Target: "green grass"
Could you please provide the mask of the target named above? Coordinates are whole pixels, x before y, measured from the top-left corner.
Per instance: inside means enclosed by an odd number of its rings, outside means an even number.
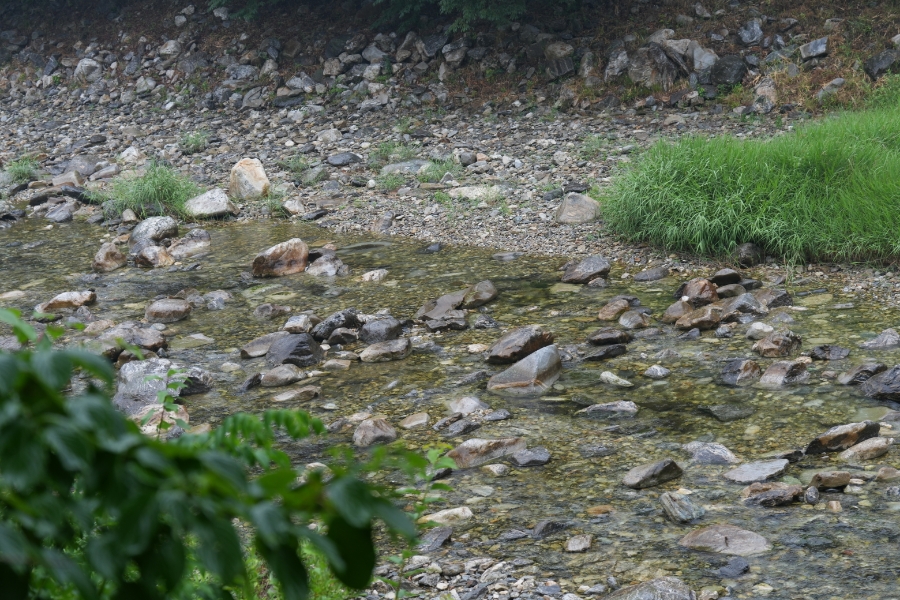
[[[462,165],[452,159],[440,161],[432,161],[423,169],[417,174],[417,178],[420,182],[427,183],[435,183],[440,181],[447,172],[455,179],[461,175],[463,171]]]
[[[27,183],[35,179],[38,164],[36,160],[28,156],[24,156],[7,164],[6,170],[14,183],[18,184]]]
[[[113,211],[119,215],[126,209],[131,209],[140,218],[155,215],[166,214],[178,217],[186,217],[185,202],[205,191],[184,175],[172,168],[154,161],[148,165],[144,174],[138,177],[118,177],[112,181],[109,191],[98,193],[100,201],[112,201]]]
[[[380,175],[376,177],[375,181],[379,189],[384,192],[392,192],[397,190],[405,183],[405,179],[402,175],[395,173],[389,173],[391,174]]]
[[[311,166],[305,157],[298,155],[296,155],[288,159],[276,162],[278,166],[287,170],[293,175],[295,179],[299,179]]]
[[[608,139],[604,136],[594,134],[586,137],[583,142],[579,150],[579,154],[583,159],[588,160],[604,157],[608,149]]]
[[[179,141],[179,146],[183,153],[190,155],[203,151],[208,147],[209,133],[205,131],[196,131],[194,132],[186,133],[182,135]]]
[[[415,158],[417,153],[416,149],[412,146],[403,144],[396,142],[389,141],[380,143],[377,147],[370,151],[368,159],[368,164],[370,168],[380,168],[390,163],[406,161]]]
[[[661,142],[645,153],[599,197],[608,227],[633,241],[645,241],[668,249],[710,255],[723,255],[742,242],[754,242],[790,263],[812,260],[846,260],[879,261],[900,257],[900,119],[896,118],[900,95],[893,96],[894,108],[842,114],[798,127],[796,131],[767,140],[740,140],[729,136],[712,139],[686,138],[674,144]]]

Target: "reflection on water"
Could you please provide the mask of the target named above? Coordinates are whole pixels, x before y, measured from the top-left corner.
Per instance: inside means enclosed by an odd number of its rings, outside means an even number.
[[[828,369],[840,371],[869,357],[894,365],[900,351],[862,352],[855,345],[893,323],[897,315],[865,307],[833,308],[853,300],[831,290],[797,299],[807,310],[788,310],[807,350],[817,343],[835,343],[852,349],[850,357],[838,363],[812,363],[809,384],[777,390],[723,387],[717,377],[722,359],[754,356],[740,326],[734,338],[720,340],[707,333],[697,341],[678,341],[674,332],[630,342],[626,355],[601,363],[570,363],[548,398],[507,400],[488,395],[481,384],[456,386],[462,377],[489,366],[466,351],[469,344],[491,344],[499,335],[498,330],[472,330],[434,335],[406,360],[397,363],[353,364],[350,370],[321,377],[322,397],[302,407],[328,422],[364,409],[384,414],[394,423],[412,412],[427,411],[434,421],[446,414],[446,401],[471,393],[513,414],[512,420],[487,423],[469,437],[525,436],[530,446],[543,445],[552,452],[552,462],[536,469],[512,469],[508,477],[495,478],[476,469],[453,474],[448,506],[468,504],[476,514],[475,525],[457,535],[476,554],[482,551],[497,558],[525,557],[535,560],[534,573],[591,585],[613,574],[622,583],[665,574],[679,575],[696,587],[723,583],[713,572],[727,557],[684,550],[676,543],[691,527],[665,521],[656,500],[661,492],[684,488],[708,511],[701,523],[729,523],[759,532],[775,543],[773,552],[749,559],[753,570],[736,584],[737,597],[748,595],[756,582],[774,586],[773,598],[848,598],[885,598],[895,596],[899,507],[883,493],[889,484],[866,484],[860,493],[836,495],[845,509],[839,514],[804,505],[771,509],[743,507],[739,498],[740,486],[726,484],[720,475],[726,467],[693,465],[680,445],[695,440],[721,442],[746,461],[800,446],[831,425],[884,415],[885,408],[820,375]],[[26,310],[64,290],[96,288],[95,316],[121,321],[141,318],[149,298],[191,287],[205,293],[222,288],[234,295],[221,312],[196,309],[188,319],[167,327],[174,361],[207,367],[219,380],[214,392],[186,399],[193,423],[215,422],[237,410],[257,411],[274,406],[275,389],[236,393],[242,380],[265,367],[261,359],[241,361],[237,348],[253,338],[280,328],[283,320],[267,321],[253,316],[253,308],[266,301],[324,315],[349,306],[368,314],[387,308],[399,319],[409,318],[427,299],[491,278],[501,295],[485,309],[504,326],[539,324],[553,331],[560,346],[579,344],[599,325],[595,312],[610,296],[631,292],[659,316],[679,283],[673,278],[646,285],[619,283],[615,269],[608,289],[556,285],[563,259],[522,257],[512,262],[497,262],[486,251],[448,248],[431,255],[404,241],[337,236],[314,226],[272,222],[211,225],[212,249],[195,270],[174,272],[128,268],[84,280],[103,231],[81,223],[66,224],[44,232],[42,222],[28,220],[0,233],[1,292],[22,289],[27,295],[8,304]],[[334,279],[299,276],[246,282],[241,276],[259,250],[291,237],[301,237],[313,246],[333,241],[352,275]],[[686,470],[680,481],[636,492],[619,484],[628,468],[666,457],[675,458]],[[641,408],[635,419],[606,421],[573,416],[584,405],[630,399]],[[497,541],[510,528],[528,528],[545,517],[569,522],[567,532],[542,540]],[[807,459],[787,470],[788,481],[810,470],[839,468],[839,461],[826,455]],[[656,382],[640,375],[668,347],[679,355],[661,363],[672,371],[670,378]],[[449,440],[429,428],[402,432],[402,439],[412,448]],[[595,542],[586,554],[563,553],[566,536],[592,532]],[[635,383],[631,389],[614,388],[598,381],[606,369]],[[376,267],[390,270],[383,283],[360,283],[357,276]],[[319,458],[322,443],[297,447],[298,461]],[[599,457],[584,450],[589,444],[615,450]],[[895,449],[877,463],[892,465]],[[227,362],[240,364],[238,372],[221,369]],[[730,405],[729,415],[709,408]],[[334,437],[347,443],[349,432]],[[759,359],[764,369],[774,359]]]

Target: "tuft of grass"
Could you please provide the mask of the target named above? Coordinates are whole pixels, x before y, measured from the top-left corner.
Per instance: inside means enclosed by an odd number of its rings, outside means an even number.
[[[203,151],[208,147],[209,137],[209,133],[205,131],[195,131],[188,133],[184,133],[179,140],[179,146],[183,153],[190,155]]]
[[[374,150],[370,151],[368,159],[368,166],[371,168],[380,168],[392,162],[401,162],[415,158],[417,153],[414,147],[396,142],[390,141],[380,143]]]
[[[7,164],[6,170],[14,183],[18,184],[27,183],[35,179],[36,175],[36,171],[38,164],[36,160],[27,155],[21,157]]]
[[[586,137],[583,142],[579,151],[579,155],[586,160],[590,160],[604,157],[607,151],[608,139],[604,136],[593,134]]]
[[[379,175],[375,180],[379,189],[384,192],[392,192],[397,190],[405,183],[405,179],[402,175],[395,173],[389,173],[391,174]]]
[[[432,161],[423,169],[417,174],[417,178],[420,182],[427,183],[435,183],[440,181],[447,172],[455,179],[461,175],[463,171],[462,165],[451,159],[450,160]]]
[[[743,242],[757,242],[769,252],[795,264],[808,260],[849,260],[882,261],[900,256],[900,119],[896,119],[896,109],[881,109],[840,115],[798,127],[796,131],[767,140],[740,140],[732,137],[683,139],[675,144],[660,142],[644,154],[599,197],[608,226],[630,240],[647,241],[667,249],[721,256]]]
[[[288,159],[276,162],[278,166],[287,170],[293,175],[294,179],[299,179],[310,167],[308,160],[304,157],[300,155],[295,155]]]
[[[877,86],[871,92],[867,100],[868,107],[879,109],[895,109],[900,108],[900,74],[887,74],[880,79]]]
[[[99,201],[112,201],[112,210],[119,215],[126,209],[131,209],[140,219],[149,216],[166,214],[183,218],[187,216],[184,204],[190,199],[202,193],[203,189],[186,176],[167,165],[157,162],[153,162],[148,165],[144,174],[138,177],[118,177],[111,182],[110,191],[99,193]]]

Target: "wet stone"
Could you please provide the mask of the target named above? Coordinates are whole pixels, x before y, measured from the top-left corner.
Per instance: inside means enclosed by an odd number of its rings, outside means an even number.
[[[531,537],[537,539],[541,539],[549,536],[564,530],[568,527],[568,523],[560,520],[547,519],[537,522],[531,532]]]
[[[866,396],[878,400],[885,400],[895,402],[900,401],[900,365],[891,368],[871,377],[861,384],[861,390]]]
[[[594,537],[590,534],[582,534],[573,537],[567,540],[565,548],[566,552],[570,552],[574,553],[587,551],[591,546]]]
[[[805,451],[806,454],[817,454],[842,451],[858,443],[877,436],[880,430],[880,425],[872,421],[864,421],[833,427],[810,442]]]
[[[400,426],[406,429],[413,429],[427,426],[430,418],[428,413],[420,412],[408,416],[400,422]]]
[[[466,309],[473,309],[484,305],[495,299],[499,293],[493,283],[489,280],[485,280],[466,290],[459,308]]]
[[[551,455],[549,451],[542,446],[518,451],[509,456],[510,463],[517,467],[521,467],[540,466],[545,464],[550,461]]]
[[[774,358],[787,356],[799,349],[801,342],[801,337],[790,331],[776,331],[755,343],[752,349],[763,357],[770,358]]]
[[[799,361],[778,361],[770,365],[763,374],[759,381],[760,385],[774,387],[805,382],[809,379],[809,375],[806,362],[798,360]]]
[[[576,414],[583,415],[594,418],[611,418],[632,417],[638,413],[638,407],[634,402],[621,400],[607,403],[595,404],[580,410]]]
[[[717,287],[717,293],[721,299],[737,297],[747,293],[747,289],[739,284],[731,284]]]
[[[810,485],[820,490],[835,489],[842,489],[850,484],[851,474],[846,471],[824,471],[815,474],[810,481]]]
[[[365,363],[386,362],[396,360],[401,360],[409,356],[412,350],[412,344],[408,338],[397,339],[373,344],[364,349],[359,355],[360,360]]]
[[[747,573],[750,569],[750,565],[748,561],[742,557],[737,556],[730,559],[726,565],[717,569],[716,574],[723,579],[735,579]]]
[[[723,312],[721,307],[713,305],[708,305],[695,310],[683,316],[677,320],[675,324],[678,329],[690,329],[707,330],[716,328],[721,320]]]
[[[673,492],[666,492],[660,496],[659,500],[665,514],[672,522],[683,524],[690,523],[700,518],[705,514],[705,510],[701,507],[694,504],[688,496]]]
[[[776,460],[761,461],[744,464],[723,474],[726,479],[734,483],[745,484],[756,482],[765,481],[782,474],[789,463],[786,459],[774,459]]]
[[[266,362],[270,365],[291,364],[301,367],[312,366],[322,361],[324,357],[324,352],[317,342],[308,334],[290,334],[279,337],[271,343],[266,354]]]
[[[181,299],[169,298],[155,301],[148,306],[145,312],[145,317],[149,323],[173,323],[185,319],[192,312],[192,307],[190,303]]]
[[[448,403],[449,409],[454,413],[458,412],[462,415],[468,415],[481,410],[489,409],[491,407],[474,396],[467,396],[452,401]]]
[[[748,328],[745,337],[754,340],[759,340],[763,339],[774,331],[774,328],[770,325],[760,322],[753,322]]]
[[[749,556],[762,553],[771,549],[769,542],[763,537],[758,534],[730,525],[712,525],[694,531],[683,537],[679,542],[680,546],[702,551],[742,556]]]
[[[511,418],[511,414],[508,410],[504,409],[498,409],[487,414],[483,416],[483,421],[488,422],[492,422],[506,420]]]
[[[709,279],[712,283],[718,287],[734,284],[739,284],[742,279],[741,273],[729,268],[725,268],[718,271],[711,277]]]
[[[241,349],[241,358],[248,359],[263,356],[267,353],[272,344],[277,340],[290,334],[286,330],[264,335],[259,337],[244,345]]]
[[[598,319],[602,321],[610,321],[617,320],[621,314],[629,310],[630,306],[627,300],[623,299],[611,299],[607,304],[602,307],[598,313]]]
[[[372,418],[362,421],[354,432],[353,437],[353,444],[359,447],[366,447],[378,443],[389,443],[397,439],[397,434],[395,429],[383,418]]]
[[[339,328],[345,328],[352,329],[359,328],[362,324],[359,318],[358,313],[354,308],[349,308],[334,313],[330,315],[324,320],[315,325],[310,334],[318,341],[323,341],[329,338],[334,331]]]
[[[813,486],[809,486],[804,493],[804,502],[810,505],[814,505],[818,504],[820,498],[820,494],[818,489]]]
[[[660,320],[664,323],[675,323],[680,319],[694,311],[694,307],[690,302],[679,300],[668,307]]]
[[[662,577],[641,583],[621,588],[608,595],[603,596],[604,600],[693,600],[695,596],[688,585],[676,577]]]
[[[651,282],[663,279],[669,275],[669,271],[668,267],[659,266],[661,267],[653,267],[640,272],[634,275],[633,281],[641,283],[642,282]]]
[[[687,282],[680,290],[679,297],[686,297],[687,301],[696,307],[698,307],[718,301],[719,298],[714,285],[708,280],[703,278],[696,278]]]
[[[568,283],[583,284],[600,277],[605,278],[608,276],[611,267],[609,262],[604,258],[600,256],[591,256],[567,268],[562,277],[561,282]]]
[[[722,376],[723,382],[727,385],[745,385],[756,382],[761,375],[761,370],[758,364],[754,361],[746,359],[735,359],[727,362],[722,371]]]
[[[716,443],[695,441],[684,445],[683,449],[691,454],[693,462],[700,464],[712,464],[725,465],[736,464],[741,462],[730,450],[723,445]]]
[[[810,352],[810,357],[814,360],[828,361],[841,360],[849,356],[850,350],[839,346],[829,345],[821,345],[813,348]]]
[[[742,491],[741,495],[744,499],[745,504],[765,507],[769,508],[791,504],[805,494],[801,485],[793,485],[780,482],[770,482],[766,483],[756,482],[750,485]]]
[[[308,258],[308,246],[297,237],[269,248],[256,256],[252,265],[252,273],[254,277],[277,277],[300,273],[306,269]]]
[[[861,442],[849,448],[838,455],[839,459],[850,464],[861,464],[879,457],[887,453],[893,443],[893,438],[879,437],[874,437]]]
[[[599,361],[606,360],[620,356],[627,352],[627,347],[623,344],[615,344],[611,345],[603,346],[596,350],[584,356],[584,360],[589,361]]]
[[[545,331],[538,326],[532,325],[515,329],[506,334],[496,341],[489,350],[486,361],[491,364],[506,364],[513,363],[527,356],[537,350],[552,344],[554,337],[553,333]]]
[[[667,378],[672,372],[668,369],[659,365],[653,365],[644,371],[643,375],[651,379],[659,380]]]
[[[601,328],[588,336],[587,341],[588,343],[599,346],[615,344],[623,344],[627,343],[633,339],[632,335],[629,332],[614,328]]]
[[[470,433],[480,428],[481,424],[465,419],[460,419],[446,428],[445,434],[449,437],[456,437]]]
[[[837,382],[842,385],[858,385],[863,383],[872,377],[887,370],[887,366],[881,363],[867,363],[855,367],[850,370],[840,374],[837,378]]]
[[[885,329],[875,338],[859,344],[860,348],[872,350],[873,349],[890,349],[900,347],[900,335],[895,329]]]
[[[284,364],[276,367],[261,375],[260,387],[280,387],[292,384],[303,379],[305,376],[304,372],[298,367],[292,364]]]
[[[670,459],[663,459],[663,460],[650,464],[635,467],[628,472],[623,479],[623,484],[628,487],[636,489],[642,489],[656,486],[681,477],[683,472],[679,465],[674,461]]]
[[[478,466],[515,453],[526,448],[526,443],[524,439],[519,437],[511,438],[487,439],[474,438],[467,440],[449,452],[447,456],[454,460],[458,468],[463,469]]]
[[[512,396],[536,396],[548,392],[553,384],[561,375],[562,365],[556,345],[549,345],[534,352],[502,372],[491,377],[487,386],[488,390],[501,395]]]
[[[619,324],[626,329],[639,329],[649,327],[652,322],[650,317],[643,310],[629,310],[622,314],[619,319]]]
[[[707,407],[702,407],[701,410],[710,414],[721,422],[730,422],[750,417],[755,413],[755,409],[751,406],[738,404],[723,404],[721,405],[715,405]]]

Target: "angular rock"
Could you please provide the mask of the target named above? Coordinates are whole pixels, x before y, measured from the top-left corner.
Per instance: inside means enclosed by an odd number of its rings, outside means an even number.
[[[159,242],[165,239],[174,238],[178,235],[178,228],[177,223],[173,218],[165,216],[159,216],[157,217],[150,217],[144,220],[135,227],[130,234],[128,243],[130,248],[134,246],[140,241],[147,240],[155,242]]]
[[[50,300],[36,306],[35,311],[41,313],[48,313],[51,311],[62,309],[71,309],[94,303],[97,298],[96,293],[92,290],[66,292],[59,294]]]
[[[693,462],[700,464],[712,464],[725,465],[736,464],[741,462],[728,448],[721,444],[695,441],[684,445],[683,447],[687,452],[691,453]]]
[[[650,282],[663,279],[669,275],[669,267],[660,266],[658,267],[653,267],[640,272],[633,277],[633,281],[638,282]]]
[[[668,91],[672,86],[678,73],[676,67],[666,54],[664,50],[658,43],[650,42],[646,46],[639,48],[631,58],[628,64],[628,75],[631,80],[648,88],[658,86],[664,91]]]
[[[462,415],[468,415],[477,411],[487,410],[491,407],[474,396],[467,396],[450,402],[449,401],[448,406],[451,412],[458,412]]]
[[[667,378],[671,374],[670,370],[660,365],[653,365],[645,370],[643,376],[647,377],[651,379],[659,380]]]
[[[370,320],[365,323],[359,330],[359,339],[365,343],[372,344],[397,339],[402,331],[402,324],[395,318],[388,316],[387,317]]]
[[[575,553],[580,552],[584,552],[591,548],[593,537],[591,534],[582,534],[572,537],[566,541],[565,550],[567,552]]]
[[[705,510],[701,507],[695,505],[688,496],[672,492],[666,492],[661,495],[659,500],[666,515],[672,522],[682,524],[690,523],[700,518],[705,514]]]
[[[702,278],[696,278],[687,282],[681,290],[679,296],[686,297],[687,301],[697,307],[713,303],[719,300],[715,287],[709,280]]]
[[[605,383],[619,387],[633,387],[632,383],[616,375],[609,371],[605,371],[600,374],[599,380],[604,383]]]
[[[598,313],[598,319],[604,321],[610,321],[617,320],[621,314],[629,310],[630,306],[629,301],[622,299],[612,299],[607,304],[602,307]]]
[[[168,254],[175,260],[182,260],[199,256],[207,253],[211,243],[211,236],[205,229],[191,229],[186,235],[172,243],[167,250]]]
[[[827,55],[828,53],[828,36],[820,38],[803,45],[799,48],[801,59],[806,60]]]
[[[868,439],[878,436],[880,429],[880,425],[872,421],[862,421],[833,427],[813,440],[805,450],[805,454],[817,454],[842,451]]]
[[[744,489],[741,494],[747,505],[756,505],[769,508],[774,507],[788,505],[799,499],[804,495],[804,489],[799,485],[791,485],[779,482],[772,482],[764,483],[756,482]]]
[[[900,70],[900,53],[896,50],[885,50],[872,56],[863,63],[863,68],[866,74],[874,81],[880,78],[882,75]]]
[[[774,332],[774,327],[765,323],[759,322],[753,322],[748,328],[746,335],[747,339],[758,340],[763,339],[770,334]]]
[[[164,247],[153,245],[144,245],[140,249],[134,256],[134,262],[135,266],[146,268],[158,268],[170,266],[174,264],[175,260]]]
[[[252,263],[252,273],[254,277],[278,277],[302,272],[306,269],[309,251],[307,246],[300,238],[294,238],[278,244],[257,255]]]
[[[603,346],[597,350],[585,355],[583,360],[590,361],[599,361],[606,360],[620,356],[627,352],[627,347],[623,344],[612,344]]]
[[[551,457],[550,453],[545,447],[535,447],[535,448],[519,450],[509,456],[509,460],[512,465],[518,467],[540,466],[549,462]]]
[[[462,469],[474,467],[491,462],[499,458],[511,455],[526,448],[526,443],[524,439],[519,437],[512,438],[486,439],[474,438],[467,440],[449,452],[447,456],[455,461],[457,468]]]
[[[799,349],[801,342],[801,337],[790,331],[775,331],[753,345],[752,350],[763,357],[774,358],[787,356]]]
[[[562,277],[561,281],[565,283],[583,284],[597,278],[607,278],[611,267],[607,259],[597,255],[586,258],[566,269]]]
[[[763,374],[758,382],[762,385],[774,387],[806,382],[809,378],[809,374],[807,370],[807,363],[801,359],[794,361],[778,361],[770,365]]]
[[[121,366],[117,378],[117,390],[113,400],[113,405],[127,416],[131,417],[149,405],[158,406],[157,393],[166,388],[168,372],[180,366],[166,359],[153,358],[143,361],[131,361]],[[210,389],[213,381],[211,374],[197,367],[192,367],[187,369],[183,376],[186,388],[169,390],[172,396],[177,397],[206,392]]]
[[[412,429],[427,426],[430,419],[429,413],[421,412],[407,416],[400,422],[400,426],[406,429]]]
[[[349,273],[349,269],[335,254],[328,254],[318,258],[308,265],[306,271],[308,275],[315,276],[327,277],[342,276]]]
[[[693,600],[695,596],[689,586],[676,577],[663,577],[621,588],[603,597],[603,600]]]
[[[761,461],[749,463],[740,466],[723,474],[724,478],[732,482],[740,484],[749,484],[755,482],[760,482],[768,480],[782,474],[790,462],[785,459],[775,459],[773,460]]]
[[[895,366],[867,379],[861,386],[862,392],[867,396],[879,400],[900,401],[900,366]]]
[[[187,318],[192,310],[191,304],[185,300],[176,298],[168,298],[155,301],[148,306],[145,311],[145,317],[148,322],[153,323],[173,323]]]
[[[245,359],[258,357],[266,355],[273,343],[278,340],[290,334],[286,331],[279,331],[258,337],[244,345],[240,350],[241,358]]]
[[[484,305],[496,298],[498,293],[493,283],[489,280],[485,280],[473,286],[467,290],[459,307],[463,309],[473,309]]]
[[[725,55],[718,59],[712,67],[710,74],[710,80],[713,85],[735,85],[741,82],[747,71],[747,67],[742,57],[735,55]],[[738,261],[741,267],[750,267],[759,264],[760,260],[750,264]]]
[[[755,361],[744,359],[735,359],[727,362],[722,371],[722,376],[723,382],[727,385],[745,385],[753,383],[761,377],[761,368]]]
[[[785,290],[773,288],[763,288],[752,293],[753,297],[760,303],[769,309],[793,305],[793,299]]]
[[[513,363],[525,357],[539,349],[552,344],[554,337],[552,332],[545,331],[538,326],[530,325],[512,330],[496,341],[490,348],[486,361],[491,364],[508,364]]]
[[[894,328],[890,328],[884,330],[875,338],[859,344],[859,347],[865,349],[892,349],[900,346],[900,335]]]
[[[362,351],[359,356],[360,360],[367,363],[386,362],[404,359],[412,352],[412,344],[408,338],[399,338],[397,339],[376,343],[369,346]]]
[[[289,385],[301,380],[305,377],[305,373],[298,367],[292,364],[282,364],[262,374],[260,382],[260,387],[280,387]]]
[[[659,485],[675,479],[680,478],[683,472],[679,465],[674,461],[670,459],[664,459],[657,462],[632,468],[623,479],[623,484],[628,487],[635,489],[642,489]]]
[[[830,361],[835,360],[841,360],[849,356],[850,350],[839,346],[829,345],[821,345],[813,348],[810,352],[810,357],[814,360]]]
[[[690,302],[679,300],[668,307],[660,320],[664,323],[676,323],[678,320],[694,311],[694,307]]]
[[[257,159],[244,158],[233,166],[230,173],[229,188],[229,195],[238,200],[257,200],[269,194],[270,183],[263,168],[262,163]]]
[[[713,305],[707,305],[693,311],[683,316],[677,320],[675,324],[677,328],[684,330],[693,329],[707,330],[716,328],[721,320],[723,311],[721,307]]]
[[[487,385],[488,390],[500,395],[511,396],[537,396],[549,391],[553,383],[559,378],[562,368],[561,360],[556,345],[549,345],[534,352],[502,372],[491,377]]]
[[[397,432],[385,419],[376,417],[362,421],[354,432],[353,437],[353,442],[356,447],[367,447],[377,443],[389,443],[397,439]]]
[[[206,192],[190,199],[185,204],[185,210],[190,217],[197,218],[213,218],[225,216],[229,214],[236,215],[240,212],[238,209],[230,200],[225,191],[219,188],[214,188]]]
[[[762,39],[764,34],[759,19],[751,19],[739,28],[737,34],[742,44],[746,46],[752,46],[758,44]]]
[[[763,537],[758,534],[730,525],[712,525],[694,531],[683,537],[679,542],[680,546],[702,551],[741,556],[749,556],[762,553],[771,549],[771,544]]]
[[[592,198],[586,195],[572,192],[566,195],[556,212],[555,218],[558,223],[565,224],[581,224],[591,222],[597,219],[600,213],[600,206],[598,202]]]
[[[619,319],[619,324],[627,329],[640,329],[649,327],[652,322],[650,316],[641,310],[629,310],[622,314]]]
[[[729,268],[725,268],[716,272],[716,273],[708,280],[718,287],[733,284],[738,284],[742,279],[741,273]]]
[[[308,367],[320,363],[324,358],[324,351],[310,334],[300,333],[302,334],[289,334],[280,336],[271,343],[266,354],[266,363],[273,366],[284,364],[291,364],[301,367]]]
[[[588,336],[587,341],[588,343],[599,346],[615,344],[622,344],[630,342],[634,337],[629,332],[613,328],[601,328]]]

